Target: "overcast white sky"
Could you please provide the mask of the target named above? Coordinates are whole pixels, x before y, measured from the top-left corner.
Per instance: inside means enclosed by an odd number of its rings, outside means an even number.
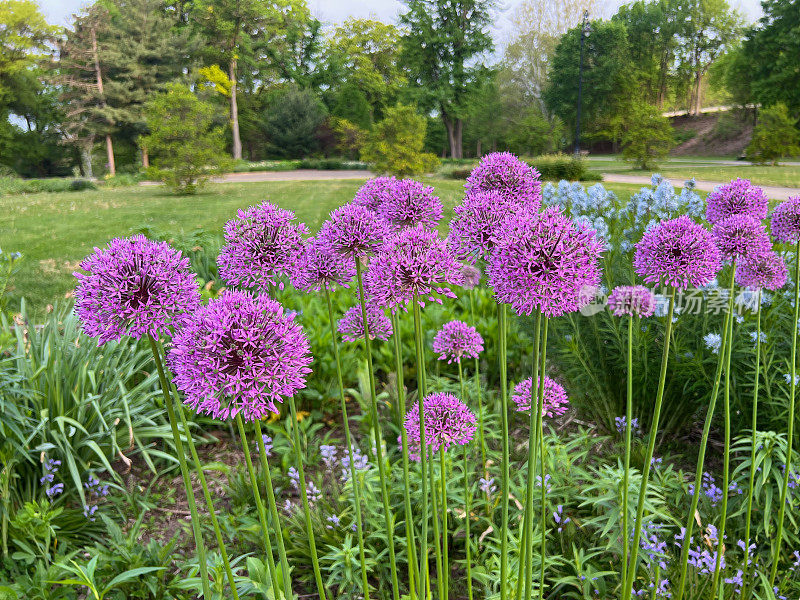
[[[351,16],[362,17],[375,17],[382,21],[393,22],[404,7],[399,0],[309,0],[309,4],[317,18],[327,23],[339,22]],[[66,25],[71,14],[77,11],[85,4],[87,0],[38,0],[50,22],[60,25]],[[504,46],[509,28],[509,17],[521,0],[499,0],[500,9],[495,22],[497,45]],[[733,6],[740,10],[748,21],[755,21],[761,14],[760,0],[729,0]],[[622,4],[624,0],[609,0],[609,4],[616,6]]]

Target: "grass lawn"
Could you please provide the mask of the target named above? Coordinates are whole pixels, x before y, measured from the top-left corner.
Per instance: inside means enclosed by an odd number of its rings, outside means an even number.
[[[83,257],[115,236],[123,236],[146,226],[164,231],[189,232],[198,228],[221,233],[224,223],[235,215],[237,209],[268,200],[293,211],[314,232],[334,207],[350,200],[362,182],[358,180],[341,181],[300,181],[253,183],[232,183],[212,185],[196,196],[176,197],[157,187],[138,187],[77,192],[31,194],[0,197],[0,214],[9,215],[0,235],[0,247],[5,251],[20,251],[24,256],[20,271],[13,279],[10,286],[11,305],[15,308],[23,297],[37,315],[45,306],[65,297],[74,286],[73,272]],[[454,204],[462,197],[463,181],[432,179],[427,182],[435,187],[445,206],[444,230]],[[624,199],[641,186],[615,184],[607,186]]]

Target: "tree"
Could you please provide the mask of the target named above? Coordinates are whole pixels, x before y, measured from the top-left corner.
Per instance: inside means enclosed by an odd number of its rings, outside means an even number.
[[[272,155],[284,158],[302,158],[310,155],[319,149],[319,141],[317,134],[327,115],[325,107],[312,91],[290,86],[275,93],[267,106],[264,128],[268,141],[268,148]]]
[[[360,88],[353,83],[346,83],[335,96],[335,102],[331,111],[331,114],[347,120],[363,129],[370,129],[372,125],[372,109],[366,96]]]
[[[754,129],[751,141],[747,149],[747,156],[755,162],[763,164],[771,162],[773,165],[777,165],[780,158],[800,154],[800,132],[796,129],[798,119],[791,117],[785,104],[779,103],[771,107],[760,110],[758,123]]]
[[[402,61],[410,74],[410,83],[414,88],[421,107],[437,109],[447,131],[451,157],[462,158],[463,120],[468,111],[470,98],[489,73],[479,59],[494,48],[488,28],[492,23],[493,0],[405,0],[407,10],[400,16],[400,22],[407,30],[403,37]]]
[[[185,86],[173,82],[166,87],[166,91],[156,96],[145,105],[147,124],[150,134],[141,138],[141,143],[152,151],[155,167],[150,170],[177,193],[191,194],[206,182],[211,175],[223,172],[230,165],[224,150],[224,138],[222,129],[214,126],[215,110],[213,106],[200,100]]]
[[[656,161],[667,156],[674,142],[673,130],[667,118],[663,116],[657,107],[634,100],[625,111],[624,129],[622,134],[623,156],[626,160],[631,160],[638,169],[650,169],[656,166]]]
[[[433,170],[438,164],[438,160],[434,154],[423,152],[427,125],[425,118],[418,114],[413,106],[399,105],[387,108],[384,119],[375,125],[361,153],[362,160],[371,163],[375,171],[400,176],[412,176]]]

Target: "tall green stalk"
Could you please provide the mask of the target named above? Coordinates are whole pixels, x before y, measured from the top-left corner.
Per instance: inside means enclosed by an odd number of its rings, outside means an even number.
[[[281,564],[282,578],[284,585],[284,593],[286,600],[290,600],[293,596],[292,591],[290,568],[287,558],[279,514],[278,512],[267,454],[260,423],[257,419],[254,423],[256,434],[256,441],[259,452],[259,456],[262,469],[266,482],[266,489],[270,513],[276,533],[278,550]]]
[[[211,600],[211,594],[207,566],[206,554],[202,531],[202,526],[196,506],[196,501],[190,478],[185,452],[178,428],[170,395],[169,388],[164,370],[160,352],[160,345],[152,336],[148,336],[151,349],[158,373],[164,402],[166,408],[182,476],[190,512],[194,539],[198,556],[199,569],[204,599]],[[191,433],[185,429],[186,436],[190,437]]]
[[[757,414],[760,379],[761,357],[761,289],[759,289],[756,298],[756,307],[757,312],[756,319],[757,326],[756,345],[756,363],[751,420],[751,449],[747,512],[746,513],[745,549],[744,566],[749,564],[751,526],[754,490],[757,431]]]
[[[425,429],[425,417],[422,408],[423,400],[427,394],[427,387],[422,336],[420,310],[418,296],[414,293],[412,304],[415,330],[415,345],[417,365],[420,436],[421,493],[422,501],[422,519],[420,544],[419,589],[418,598],[427,599],[427,589],[429,585],[428,540],[428,498],[427,475],[427,459]]]
[[[309,541],[309,546],[316,585],[320,600],[327,600],[324,583],[322,579],[316,547],[315,538],[311,521],[310,509],[306,489],[306,483],[303,462],[303,454],[299,430],[299,424],[294,396],[290,396],[289,400],[292,430],[299,476],[300,489],[307,533]]]
[[[546,362],[546,353],[549,319],[545,315],[542,337],[540,373],[543,382],[539,387],[537,407],[537,424],[538,432],[541,481],[540,502],[540,519],[542,530],[540,545],[540,559],[539,600],[543,599],[545,576],[546,541],[547,525],[546,484],[546,468],[545,455],[546,451],[543,432],[543,417],[544,377]]]
[[[712,587],[712,598],[717,598],[716,592],[720,584],[721,564],[724,542],[726,524],[729,489],[730,440],[731,434],[730,409],[730,370],[733,339],[732,329],[733,325],[733,318],[727,318],[727,335],[726,346],[724,351],[726,355],[725,359],[724,414],[724,437],[724,454],[721,517],[720,525],[718,532],[717,552]],[[735,278],[736,264],[734,260],[731,269],[731,285],[729,291],[729,311],[734,310],[732,305],[735,289]]]
[[[468,596],[468,600],[473,600],[472,580],[471,569],[471,542],[470,527],[471,511],[470,492],[467,443],[463,446],[463,467],[464,487],[465,509],[465,548],[466,570],[466,579]],[[458,364],[459,379],[462,401],[466,401],[465,385],[463,375],[463,368],[459,359]]]
[[[371,400],[370,408],[376,447],[376,460],[378,467],[385,522],[387,533],[393,596],[394,600],[400,599],[394,543],[394,520],[390,506],[387,484],[386,466],[383,459],[382,436],[377,404],[375,378],[372,357],[371,343],[368,322],[360,259],[356,258],[356,272],[365,338],[365,353],[367,358]]]
[[[401,419],[399,426],[401,434],[401,447],[404,484],[405,523],[406,531],[406,546],[408,554],[409,582],[409,600],[415,600],[417,596],[416,582],[419,578],[415,543],[414,526],[411,503],[408,446],[407,433],[403,423],[406,413],[405,393],[399,319],[396,313],[392,313],[392,318],[397,392],[398,396],[398,403]]]
[[[729,324],[732,319],[733,305],[733,294],[731,293],[728,300],[728,309],[725,319],[714,383],[708,406],[698,455],[694,485],[694,491],[690,508],[685,525],[680,564],[680,577],[677,591],[676,600],[682,600],[687,578],[688,553],[690,546],[697,508],[702,490],[702,478],[704,470],[704,459],[719,390],[726,352],[722,349],[727,348]],[[729,287],[734,287],[735,281],[732,276]]]
[[[279,587],[276,572],[275,562],[270,537],[265,505],[262,501],[258,486],[258,482],[253,465],[249,444],[243,421],[239,412],[235,418],[244,453],[249,476],[257,508],[259,519],[263,532],[267,562],[268,573],[271,581],[274,595],[277,599]]]
[[[794,318],[792,322],[792,337],[790,386],[790,397],[787,436],[787,447],[785,471],[781,491],[776,539],[770,578],[770,586],[773,586],[776,578],[782,543],[782,538],[789,478],[791,469],[791,461],[793,452],[794,434],[795,408],[796,387],[795,383],[797,370],[796,358],[797,352],[798,328],[798,321],[800,321],[800,240],[795,244],[795,293]]]
[[[507,309],[505,304],[499,303],[498,308],[499,340],[498,338],[500,382],[501,395],[500,393],[502,428],[502,463],[501,534],[500,596],[502,600],[506,600],[507,596],[508,568],[508,520],[509,498],[509,424],[507,400],[506,327]]]
[[[675,289],[673,288],[670,295],[661,365],[658,388],[645,461],[643,467],[642,478],[638,500],[636,518],[634,525],[634,535],[632,543],[626,583],[623,595],[623,600],[630,600],[635,577],[642,526],[642,521],[652,458],[654,451],[664,393],[672,330],[675,301]]]
[[[438,492],[434,475],[435,456],[431,456],[431,463],[429,471],[429,482],[431,491],[433,532],[435,556],[435,560],[437,572],[437,590],[440,600],[443,600],[445,591],[444,588],[444,580],[441,539],[439,525],[438,496]]]
[[[633,315],[629,315],[628,320],[627,369],[626,425],[625,438],[625,449],[622,500],[622,544],[623,548],[622,563],[622,580],[627,581],[627,567],[629,546],[628,531],[629,495],[629,479],[631,444],[632,430],[633,395],[632,357],[633,353]]]
[[[484,430],[484,417],[482,405],[482,393],[480,377],[480,364],[477,355],[474,359],[474,365],[475,371],[474,375],[477,394],[478,406],[478,427],[482,470],[485,478],[489,477],[486,465],[486,450]],[[470,291],[471,326],[476,327],[476,315],[474,295],[474,287]],[[485,494],[486,501],[487,515],[490,510],[490,500],[488,492]]]
[[[334,323],[335,323],[332,304],[329,290],[325,286],[325,294],[328,310],[332,346],[337,373],[337,380],[339,388],[340,402],[347,449],[349,460],[350,480],[353,492],[353,502],[356,521],[357,536],[359,547],[359,556],[363,591],[365,600],[370,599],[364,547],[364,542],[361,509],[360,486],[358,482],[352,445],[350,428],[344,389],[342,371],[337,339]]]
[[[441,574],[443,594],[442,599],[447,600],[449,597],[449,576],[450,570],[448,552],[448,516],[446,483],[447,479],[447,474],[444,445],[442,444],[439,449],[440,461],[440,477],[442,500],[442,568],[443,570]]]

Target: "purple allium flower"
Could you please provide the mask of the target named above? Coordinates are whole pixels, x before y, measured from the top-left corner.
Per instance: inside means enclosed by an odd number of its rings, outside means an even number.
[[[494,287],[498,301],[511,304],[518,314],[529,314],[537,307],[546,316],[551,317],[579,310],[593,299],[600,282],[601,273],[598,261],[604,247],[593,229],[575,223],[557,207],[550,207],[541,213],[521,212],[507,219],[497,234],[496,243],[488,264],[489,283]]]
[[[330,219],[324,223],[317,237],[325,242],[336,253],[348,259],[357,258],[361,259],[380,250],[389,234],[387,223],[374,212],[364,207],[350,202],[338,208],[330,214]]]
[[[338,286],[347,288],[355,275],[355,267],[353,262],[334,252],[331,247],[325,240],[317,239],[309,239],[305,246],[292,277],[292,285],[296,288],[305,292],[318,291],[324,288],[330,290]]]
[[[618,286],[612,290],[608,298],[608,305],[611,311],[618,317],[627,316],[649,317],[653,315],[655,311],[655,296],[651,290],[643,286]]]
[[[769,252],[753,258],[744,260],[737,265],[736,280],[740,286],[755,289],[762,289],[777,290],[785,285],[788,275],[788,270],[784,260],[780,255],[774,252]]]
[[[445,324],[437,333],[433,341],[433,351],[439,355],[439,360],[446,360],[450,363],[455,362],[460,362],[461,358],[465,356],[473,358],[477,358],[479,354],[483,349],[483,339],[476,329],[461,321],[455,320]]]
[[[742,259],[753,259],[772,251],[772,245],[766,230],[759,220],[747,215],[733,215],[716,222],[712,228],[712,235],[723,259],[732,261]]]
[[[404,229],[387,242],[382,252],[371,260],[365,278],[366,293],[372,303],[381,306],[388,306],[395,310],[398,305],[405,307],[408,302],[412,301],[415,293],[423,307],[425,299],[442,304],[434,294],[455,298],[455,294],[449,289],[448,285],[459,285],[464,282],[462,266],[449,249],[445,241],[435,231],[422,226]]]
[[[680,289],[685,289],[690,286],[699,287],[710,283],[721,267],[720,256],[710,232],[684,215],[674,219],[663,221],[648,229],[637,245],[633,263],[636,271],[648,283],[670,285]]]
[[[567,411],[569,402],[567,395],[563,387],[552,379],[546,376],[544,378],[544,391],[542,407],[542,415],[551,418],[562,415]],[[518,412],[531,411],[532,393],[532,378],[527,378],[515,385],[511,398],[516,405]]]
[[[227,222],[224,229],[225,244],[222,248],[217,259],[220,277],[231,286],[250,288],[260,288],[269,285],[278,285],[281,277],[294,275],[304,250],[304,236],[309,232],[304,224],[295,222],[295,214],[269,203],[238,210],[237,217]]]
[[[450,246],[459,258],[473,263],[478,260],[488,258],[494,245],[494,237],[498,229],[514,210],[512,202],[496,190],[472,192],[466,195],[461,203],[454,208],[455,215],[449,224],[450,230],[448,241]]]
[[[469,289],[473,289],[479,285],[481,278],[481,271],[475,265],[464,264],[462,268],[463,282],[462,287]]]
[[[364,339],[364,330],[363,315],[361,306],[357,306],[349,309],[339,321],[338,326],[338,330],[341,334],[344,341],[349,342],[353,342]],[[366,306],[367,314],[367,322],[370,339],[378,339],[384,341],[388,340],[393,333],[391,320],[387,318],[382,308],[372,305]]]
[[[149,240],[142,235],[135,235],[129,238],[115,238],[103,249],[98,248],[80,263],[80,268],[88,273],[73,273],[79,282],[75,290],[75,310],[87,335],[98,338],[99,345],[128,335],[137,339],[147,335],[157,338],[171,325],[177,325],[199,306],[200,298],[198,282],[189,268],[189,260],[166,243]]]
[[[718,187],[707,196],[706,220],[713,225],[724,219],[736,215],[742,215],[749,216],[759,221],[765,218],[767,214],[769,200],[762,189],[752,184],[749,180],[738,178],[727,184]]]
[[[470,442],[476,430],[476,417],[463,402],[453,395],[445,393],[433,393],[425,397],[423,402],[425,423],[425,441],[430,455],[435,454],[441,446],[446,450],[453,444],[464,445]],[[409,446],[409,456],[414,460],[420,460],[420,436],[419,401],[407,412],[404,425]]]
[[[395,177],[378,177],[367,180],[358,190],[355,195],[352,202],[355,205],[362,206],[374,212],[379,213],[385,202],[390,198],[393,186],[396,181]]]
[[[434,194],[434,188],[412,179],[405,179],[393,182],[390,188],[388,197],[382,204],[376,212],[396,230],[417,225],[422,225],[432,229],[436,228],[442,217],[443,210],[441,200]]]
[[[506,200],[531,211],[539,211],[542,195],[538,171],[508,152],[496,152],[488,154],[482,158],[478,166],[473,169],[465,184],[468,195],[476,192],[495,191],[499,192]]]
[[[177,388],[185,394],[184,402],[194,410],[224,420],[241,413],[246,420],[262,419],[269,412],[278,412],[275,403],[305,387],[305,379],[312,359],[308,342],[299,324],[294,322],[294,315],[287,315],[280,304],[264,294],[253,297],[246,293],[228,290],[197,311],[189,322],[174,337],[169,361]]]
[[[771,217],[771,230],[773,235],[778,241],[790,243],[796,243],[800,238],[800,196],[794,196],[778,205],[774,210]]]

